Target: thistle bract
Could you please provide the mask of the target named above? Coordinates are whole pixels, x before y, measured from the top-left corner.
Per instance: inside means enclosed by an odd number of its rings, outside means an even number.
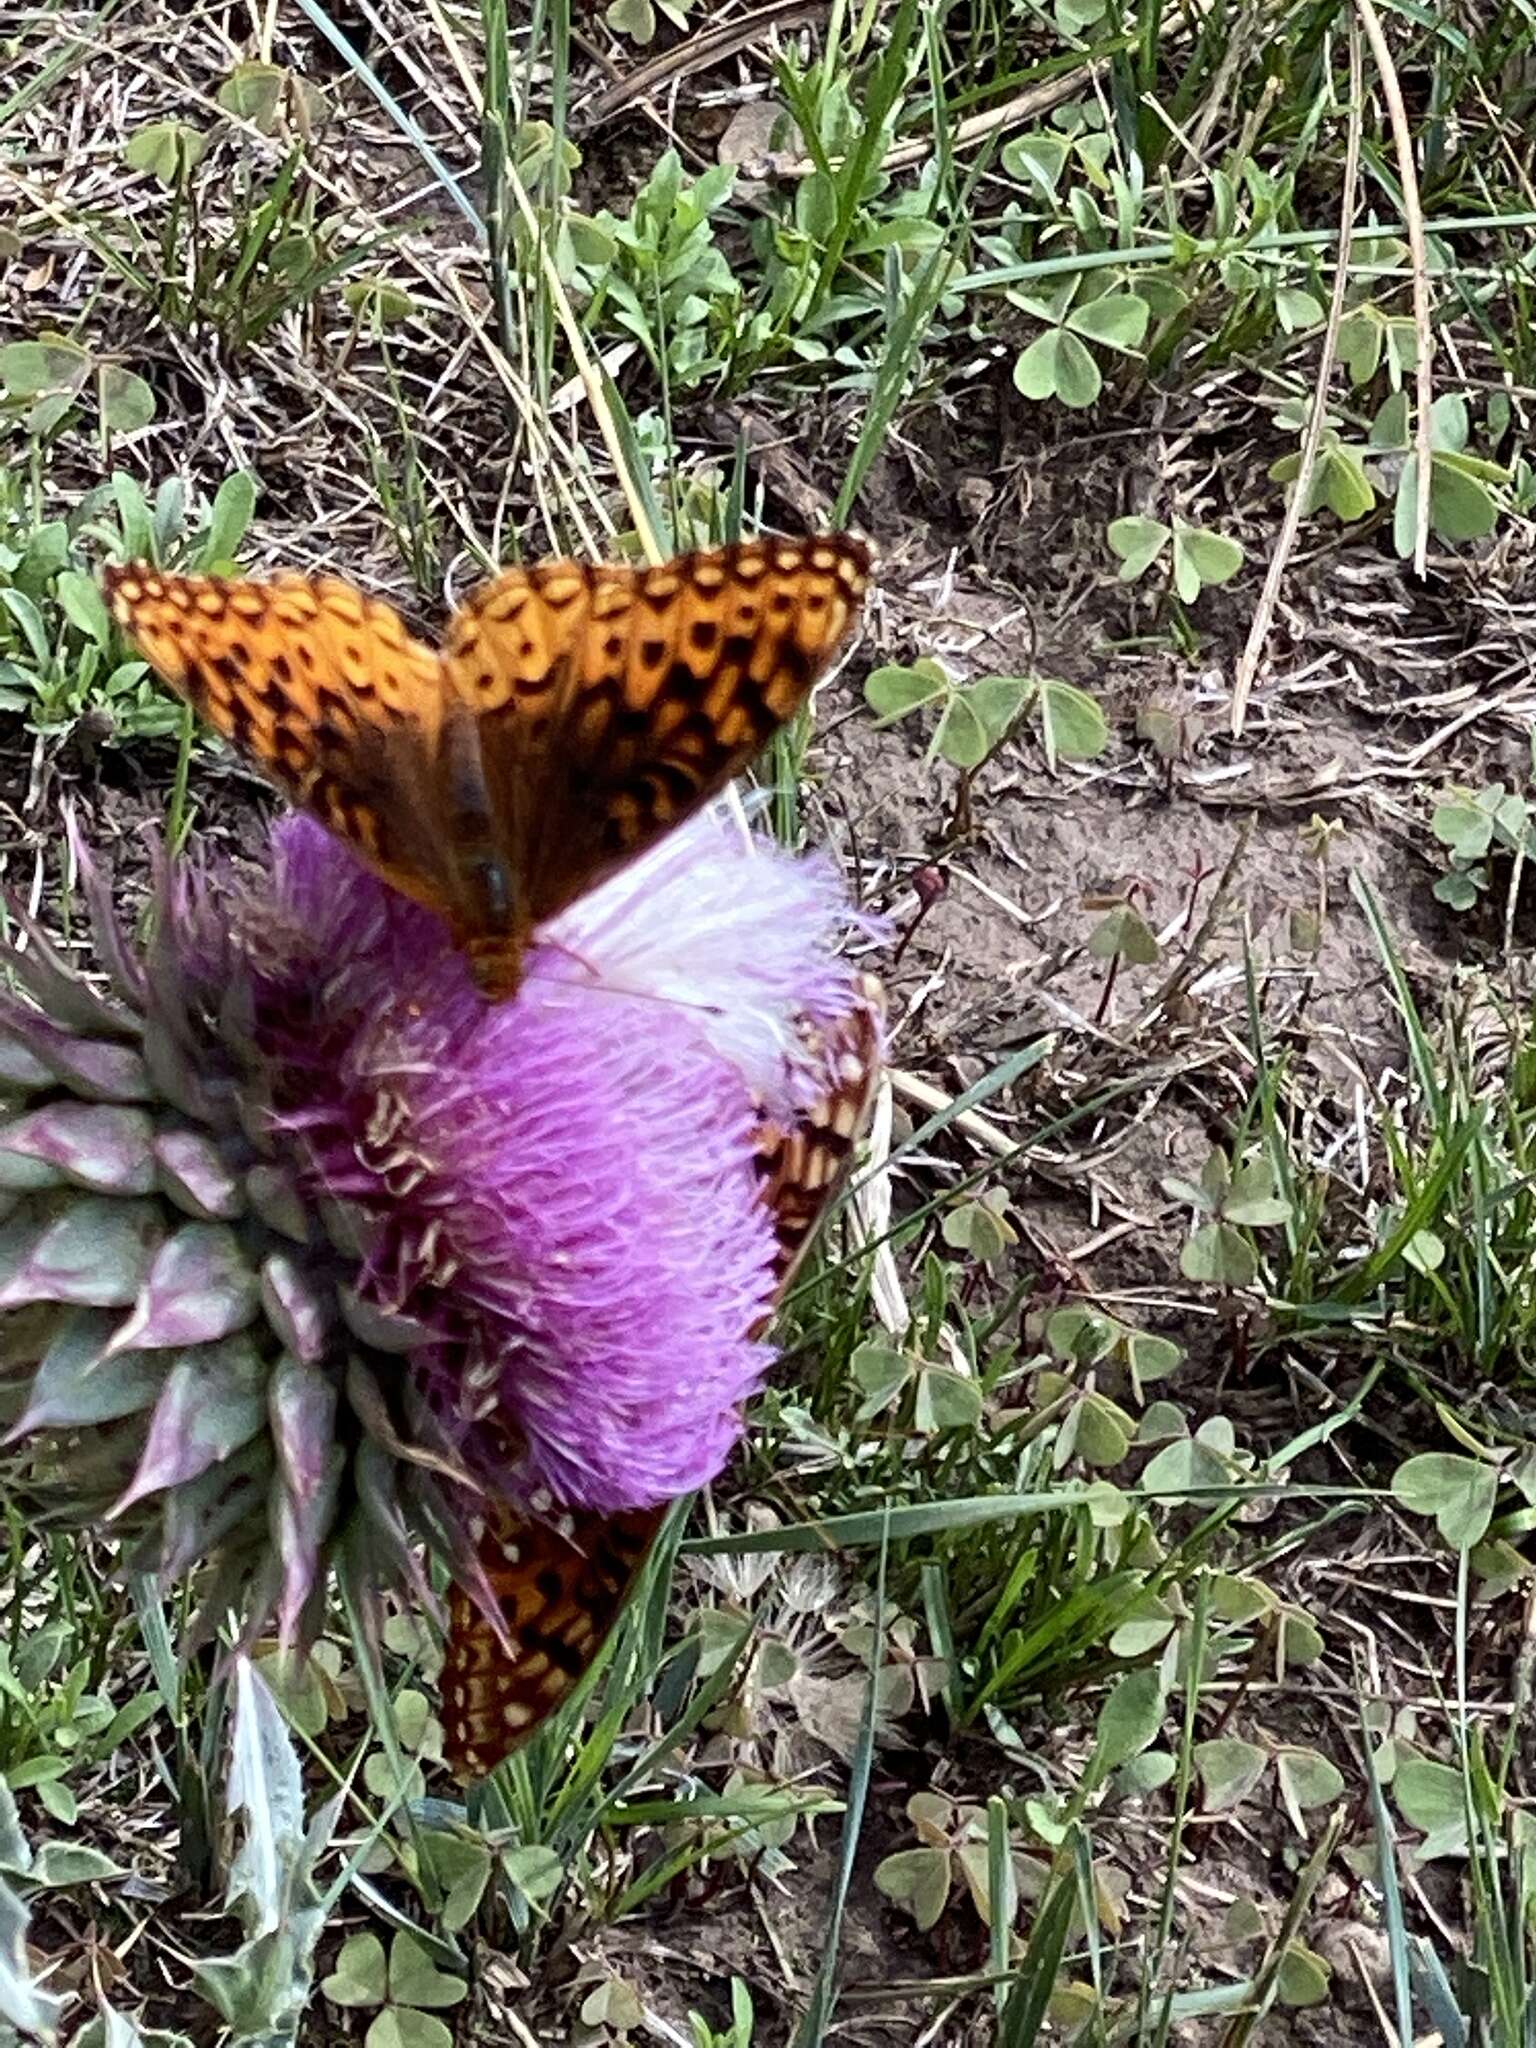
[[[815,1044],[862,999],[832,947],[851,916],[829,868],[755,848],[706,816],[584,900],[541,937],[516,1001],[487,1007],[439,919],[393,893],[315,824],[289,817],[273,828],[265,870],[162,873],[148,946],[130,944],[101,873],[79,852],[107,993],[86,985],[30,927],[12,965],[23,993],[0,995],[0,1407],[7,1486],[44,1521],[121,1531],[131,1565],[172,1579],[211,1562],[204,1613],[303,1639],[317,1626],[326,1563],[339,1562],[364,1598],[387,1586],[425,1600],[424,1546],[456,1566],[467,1558],[469,1522],[485,1497],[610,1511],[656,1505],[707,1481],[726,1461],[770,1352],[751,1337],[773,1298],[773,1233],[753,1165],[762,1120],[791,1117],[826,1084]]]

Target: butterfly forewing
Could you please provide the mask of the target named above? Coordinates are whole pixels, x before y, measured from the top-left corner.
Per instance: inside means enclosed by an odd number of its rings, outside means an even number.
[[[490,1514],[477,1561],[504,1624],[498,1631],[467,1591],[455,1587],[442,1689],[446,1760],[461,1781],[482,1777],[525,1741],[575,1687],[617,1621],[666,1513],[664,1506],[612,1516],[583,1513],[540,1520],[503,1505]],[[845,1176],[880,1066],[878,985],[865,983],[865,1004],[846,1018],[828,1049],[831,1080],[826,1095],[789,1127],[765,1126],[758,1139],[758,1168],[764,1201],[773,1209],[779,1296],[797,1271],[829,1200]]]
[[[528,927],[546,920],[717,794],[797,711],[847,636],[868,581],[869,557],[861,542],[842,536],[796,543],[760,542],[695,553],[651,569],[557,563],[507,571],[475,596],[453,623],[444,655],[452,687],[473,713],[501,846]]]
[[[447,687],[440,655],[412,638],[397,613],[338,579],[285,574],[266,582],[176,576],[135,563],[106,570],[104,580],[114,617],[152,665],[201,716],[404,894],[453,917],[454,872],[446,838],[432,829],[432,801],[443,780],[447,727],[463,717]]]

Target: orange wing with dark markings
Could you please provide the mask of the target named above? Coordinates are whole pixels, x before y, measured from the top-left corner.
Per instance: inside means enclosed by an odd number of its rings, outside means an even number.
[[[655,570],[558,562],[507,571],[480,590],[452,620],[441,655],[411,638],[396,612],[336,579],[284,575],[269,583],[175,577],[139,564],[107,570],[105,582],[114,616],[167,682],[397,889],[443,914],[491,997],[515,994],[532,931],[714,797],[799,707],[848,635],[868,581],[869,555],[861,542],[840,535],[800,542],[755,542],[688,555]]]
[[[461,1782],[482,1777],[527,1740],[573,1690],[617,1622],[667,1512],[665,1506],[611,1516],[582,1511],[539,1520],[503,1506],[492,1515],[479,1545],[478,1563],[501,1614],[504,1632],[497,1630],[467,1592],[456,1586],[451,1597],[451,1631],[441,1686],[447,1762]],[[760,1135],[758,1156],[764,1201],[772,1208],[777,1240],[777,1292],[781,1298],[806,1254],[817,1224],[848,1169],[880,1068],[879,984],[865,981],[866,1008],[853,1013],[828,1049],[832,1080],[827,1095],[789,1130],[766,1126]]]
[[[445,764],[454,757],[449,728],[462,720],[437,652],[412,638],[397,613],[337,578],[283,574],[266,583],[174,576],[141,564],[107,567],[103,580],[114,617],[158,673],[215,729],[399,891],[456,922],[466,907],[457,902],[456,859],[449,833],[440,828]]]
[[[867,581],[868,554],[861,544],[842,537],[803,543],[750,543],[690,556],[650,570],[562,562],[508,571],[480,591],[453,621],[443,655],[452,687],[474,717],[504,851],[521,879],[529,914],[536,924],[556,914],[603,872],[629,859],[719,791],[798,710],[850,629]]]

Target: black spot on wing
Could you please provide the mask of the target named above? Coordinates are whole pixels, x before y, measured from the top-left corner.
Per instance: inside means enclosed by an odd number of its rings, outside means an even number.
[[[573,1680],[582,1674],[590,1660],[590,1645],[585,1651],[567,1642],[558,1633],[526,1626],[520,1633],[519,1639],[525,1651],[530,1655],[543,1653],[564,1676]]]
[[[698,673],[685,660],[674,660],[659,690],[660,697],[696,705],[701,701],[708,688],[711,679],[708,673]]]
[[[648,765],[641,774],[633,778],[625,785],[646,808],[659,808],[666,812],[676,812],[695,800],[699,786],[697,770],[686,762],[665,757]]]
[[[797,640],[785,639],[776,650],[776,663],[779,669],[786,673],[798,689],[804,689],[809,686],[813,673],[813,658]]]

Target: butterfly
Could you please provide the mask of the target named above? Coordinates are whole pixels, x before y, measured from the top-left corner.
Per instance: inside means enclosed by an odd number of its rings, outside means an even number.
[[[651,569],[561,561],[508,569],[476,591],[450,621],[440,650],[414,639],[394,609],[337,578],[284,573],[267,582],[176,576],[140,562],[106,568],[103,578],[113,616],[131,642],[174,690],[398,891],[442,915],[489,999],[514,996],[533,931],[715,797],[798,710],[849,636],[869,580],[870,553],[860,540],[842,534],[794,542],[763,540],[692,553]]]
[[[484,1589],[499,1610],[503,1636],[467,1589],[455,1586],[450,1601],[450,1633],[441,1684],[445,1760],[461,1783],[481,1778],[529,1738],[578,1683],[614,1626],[660,1529],[666,1506],[613,1515],[584,1512],[535,1516],[502,1505],[487,1516],[476,1557]],[[782,1301],[830,1200],[846,1175],[879,1076],[881,1003],[878,983],[865,977],[862,1004],[845,1019],[825,1048],[832,1079],[824,1096],[791,1126],[763,1126],[756,1147],[759,1187],[774,1223],[776,1298]]]

